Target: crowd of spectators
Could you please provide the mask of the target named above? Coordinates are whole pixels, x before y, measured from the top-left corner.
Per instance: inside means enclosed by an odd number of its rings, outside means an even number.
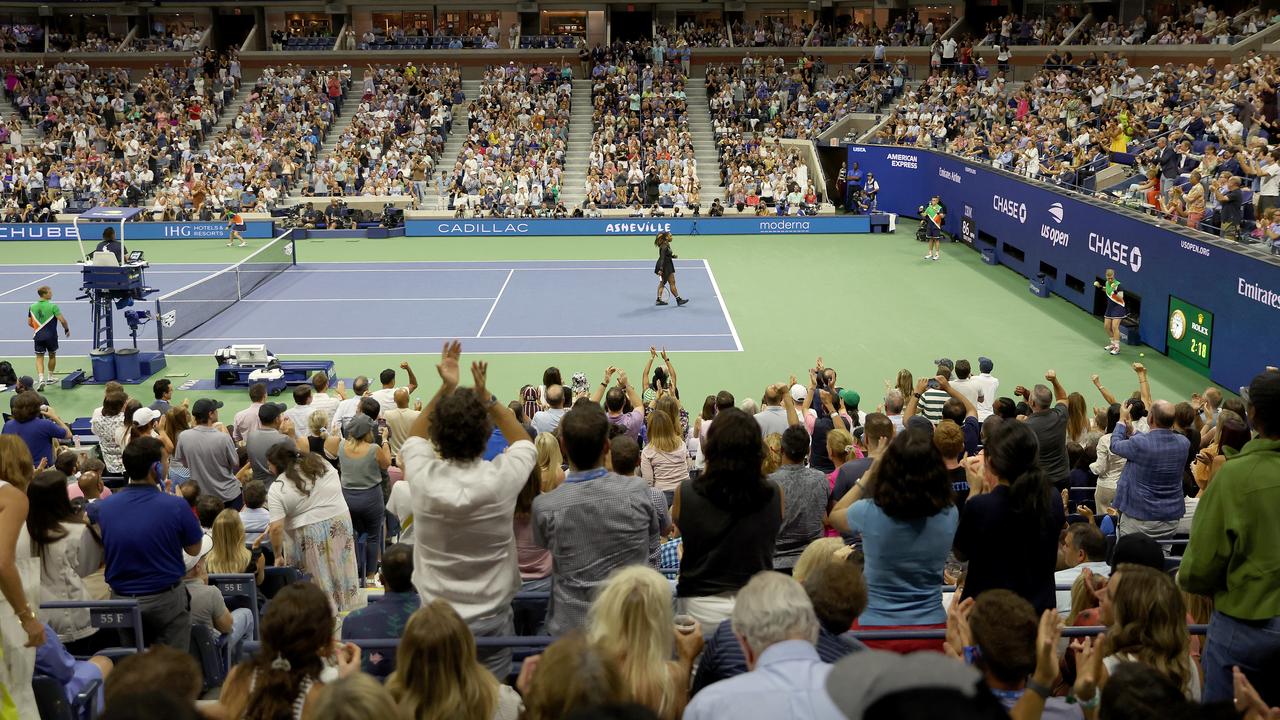
[[[692,141],[687,129],[686,75],[682,64],[668,54],[660,43],[618,43],[600,52],[591,72],[593,133],[585,184],[586,202],[600,208],[644,206],[685,211],[700,205],[700,190]]]
[[[1067,37],[1079,22],[1081,18],[1070,16],[1065,10],[1060,12],[1058,17],[1027,17],[1016,14],[1010,14],[987,24],[986,33],[979,45],[989,45],[1006,48],[1012,45],[1058,45],[1066,41]]]
[[[177,171],[171,174],[156,192],[156,209],[165,212],[172,208],[190,208],[192,215],[204,219],[221,217],[227,209],[267,211],[296,189],[300,189],[307,172],[316,161],[326,134],[342,107],[344,95],[351,82],[350,68],[307,68],[290,65],[264,68],[242,108],[226,128],[205,141],[195,154],[183,159]]]
[[[153,52],[189,52],[197,49],[208,29],[195,25],[186,26],[167,28],[161,32],[157,32],[148,37],[136,37],[129,49]]]
[[[1142,13],[1127,23],[1121,23],[1112,15],[1084,30],[1073,40],[1073,44],[1120,45],[1152,45],[1231,44],[1256,33],[1277,21],[1274,13],[1265,12],[1259,7],[1253,7],[1235,14],[1200,1],[1180,16],[1166,15],[1152,18]]]
[[[91,69],[84,65],[62,62],[52,66],[23,65],[6,68],[6,93],[18,111],[13,127],[7,126],[3,196],[8,209],[24,213],[60,212],[92,205],[141,205],[147,195],[191,157],[202,138],[212,129],[224,107],[234,95],[238,78],[227,69],[206,76],[203,68],[189,72],[169,66],[153,68],[133,83],[127,70],[116,68]],[[37,138],[29,142],[20,133],[22,125],[34,129]]]
[[[678,25],[674,24],[656,27],[654,41],[662,46],[677,47],[683,45],[706,48],[727,47],[731,44],[727,28],[721,20],[709,20],[687,21]]]
[[[552,367],[504,403],[488,388],[488,364],[472,361],[466,388],[460,344],[445,344],[430,401],[410,404],[420,381],[407,363],[332,389],[324,373],[292,391],[293,407],[268,401],[265,385],[254,385],[242,411],[208,398],[178,401],[168,380],[157,381],[148,406],[109,383],[94,421],[106,465],[52,447],[72,432],[24,378],[0,438],[0,537],[6,538],[1,609],[7,652],[0,683],[21,717],[35,716],[30,673],[45,652],[91,656],[114,639],[72,611],[39,609],[43,601],[100,598],[106,588],[139,604],[148,651],[114,665],[93,660],[58,680],[68,691],[105,676],[105,718],[161,707],[168,717],[190,717],[202,690],[221,689],[204,707],[212,716],[257,718],[446,717],[506,718],[619,717],[600,704],[631,703],[624,717],[698,720],[721,717],[874,718],[934,716],[1040,718],[1275,717],[1280,589],[1272,572],[1280,427],[1280,370],[1270,367],[1252,379],[1245,401],[1211,388],[1182,402],[1153,396],[1145,366],[1133,364],[1136,389],[1114,393],[1092,376],[1103,406],[1094,408],[1052,370],[1012,388],[989,358],[935,361],[917,380],[907,368],[866,399],[821,358],[801,376],[765,385],[759,403],[722,389],[686,411],[673,358],[655,349],[635,382],[616,366],[605,367],[599,382]],[[242,569],[271,598],[263,614],[229,607],[208,574]],[[553,635],[551,646],[514,672],[509,647],[476,640],[523,632]],[[220,682],[186,652],[191,638],[212,637],[233,665]],[[528,618],[517,592],[550,588],[544,616]],[[1060,644],[1066,625],[1089,634]],[[261,638],[252,652],[236,652],[249,636]],[[306,574],[272,584],[288,567]]]
[[[1215,233],[1226,223],[1225,237],[1264,231],[1252,226],[1253,204],[1277,195],[1271,158],[1277,111],[1275,87],[1280,86],[1280,67],[1275,58],[1249,53],[1240,64],[1168,64],[1140,72],[1120,58],[1092,53],[1082,60],[1054,51],[1038,74],[1020,86],[1007,82],[1004,74],[973,65],[935,74],[907,93],[877,135],[879,141],[941,149],[1021,174],[1115,200],[1095,184],[1095,175],[1116,160],[1134,166],[1148,181],[1130,190],[1152,214]],[[1237,177],[1235,190],[1228,187],[1229,177]],[[1241,204],[1244,191],[1252,201]]]
[[[514,62],[486,67],[477,98],[469,98],[466,108],[467,137],[451,171],[444,169],[439,190],[450,208],[461,214],[504,216],[532,216],[539,213],[550,215],[559,202],[569,122],[573,72],[571,65],[519,65]]]
[[[23,52],[40,52],[44,50],[44,29],[41,25],[22,23],[5,23],[0,25],[0,52],[10,53]]]
[[[50,31],[48,39],[49,50],[60,52],[103,53],[115,52],[120,49],[125,37],[104,32],[90,31],[83,34]]]
[[[822,75],[813,61],[803,57],[793,65],[779,57],[754,58],[747,55],[740,64],[707,66],[707,92],[728,206],[760,212],[783,205],[787,212],[811,211],[819,197],[801,152],[779,141],[783,139],[812,140],[849,112],[870,112],[889,102],[905,86],[906,61],[891,66],[865,62],[838,76]]]
[[[433,193],[429,191],[435,167],[452,126],[452,106],[462,101],[460,72],[457,65],[417,65],[411,62],[405,66],[367,66],[361,84],[361,96],[351,123],[336,140],[329,154],[312,168],[307,192],[317,195],[356,195],[413,196],[420,202]]]
[[[871,47],[882,45],[891,47],[910,46],[930,46],[949,28],[945,22],[936,22],[932,17],[920,18],[916,11],[911,10],[896,17],[884,28],[855,21],[836,27],[820,24],[809,39],[808,46],[844,46]]]

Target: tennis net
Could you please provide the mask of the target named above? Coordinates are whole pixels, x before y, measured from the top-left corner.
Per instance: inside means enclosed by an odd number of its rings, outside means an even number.
[[[241,261],[156,299],[157,339],[160,348],[181,339],[246,297],[263,284],[296,264],[296,253],[291,231],[287,231]]]

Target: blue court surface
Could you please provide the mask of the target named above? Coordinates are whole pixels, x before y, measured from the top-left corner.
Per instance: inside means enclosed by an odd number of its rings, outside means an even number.
[[[262,343],[279,356],[435,353],[446,339],[462,339],[470,353],[576,353],[644,351],[653,345],[683,352],[730,352],[743,350],[708,261],[683,259],[676,262],[679,289],[692,302],[684,307],[654,305],[656,283],[653,260],[340,263],[301,263],[271,279],[234,306],[195,329],[188,336],[165,344],[167,354],[201,356],[231,344]],[[0,272],[0,356],[25,356],[33,351],[25,314],[40,285],[49,285],[72,330],[72,337],[61,339],[61,355],[82,355],[92,349],[88,301],[79,300],[80,271],[70,265],[21,265]],[[224,267],[219,265],[163,264],[146,270],[147,283],[163,292],[181,288]],[[129,347],[128,331],[121,312],[116,311],[116,348]],[[156,348],[154,322],[140,331],[139,348]],[[156,294],[138,306],[154,310]]]

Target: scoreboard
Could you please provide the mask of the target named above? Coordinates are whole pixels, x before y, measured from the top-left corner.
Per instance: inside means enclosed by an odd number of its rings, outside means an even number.
[[[1168,355],[1179,362],[1208,376],[1212,350],[1213,322],[1213,313],[1203,309],[1174,296],[1170,296],[1167,329],[1167,345]]]

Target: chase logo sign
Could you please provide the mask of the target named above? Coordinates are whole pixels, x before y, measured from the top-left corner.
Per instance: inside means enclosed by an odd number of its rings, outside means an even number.
[[[1142,264],[1142,255],[1139,247],[1112,240],[1096,233],[1090,231],[1088,243],[1089,250],[1113,261],[1127,266],[1135,273],[1139,272]]]
[[[1027,211],[1026,204],[1012,200],[999,195],[993,195],[993,209],[1012,218],[1020,223],[1024,224],[1027,216]]]

